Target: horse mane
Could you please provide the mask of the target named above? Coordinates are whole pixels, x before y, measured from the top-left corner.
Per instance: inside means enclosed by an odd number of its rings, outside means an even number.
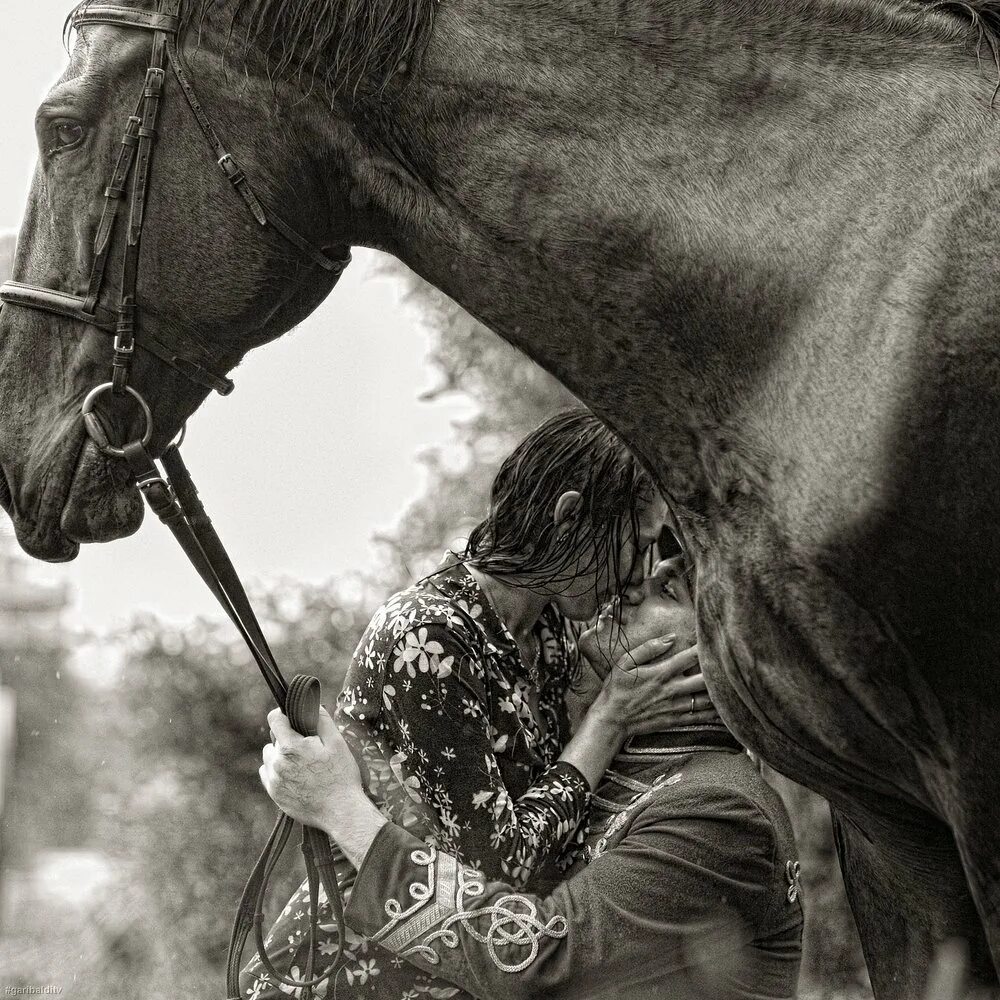
[[[307,92],[319,89],[331,104],[348,90],[354,97],[363,83],[366,90],[382,91],[393,76],[419,58],[430,35],[438,0],[184,0],[180,13],[182,31],[193,28],[200,33],[207,19],[225,18],[226,49],[238,46],[243,58],[262,57],[270,81],[288,81],[304,87]],[[81,0],[66,19],[67,32],[76,11],[101,0]],[[116,0],[126,5],[147,8],[155,6],[150,0]]]
[[[977,59],[982,57],[984,44],[997,71],[997,91],[994,91],[994,100],[1000,88],[1000,0],[937,0],[928,5],[928,9],[940,13],[953,22],[956,28],[964,33],[967,38],[970,32],[975,32],[976,51]]]
[[[239,44],[244,60],[253,52],[262,57],[270,80],[294,82],[309,91],[319,88],[331,104],[348,90],[355,97],[360,86],[380,93],[397,72],[406,70],[422,53],[432,31],[438,0],[183,0],[181,16],[184,29],[198,22],[199,32],[207,17],[222,15],[228,19],[226,47]],[[997,71],[997,94],[1000,90],[1000,0],[871,0],[869,11],[884,28],[912,36],[917,33],[946,42],[974,41],[977,60],[986,55]],[[81,0],[67,19],[67,31],[74,12],[100,0]],[[152,0],[117,0],[138,7],[151,7]]]

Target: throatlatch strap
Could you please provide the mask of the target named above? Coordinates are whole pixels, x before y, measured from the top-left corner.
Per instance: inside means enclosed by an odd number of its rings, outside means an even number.
[[[261,202],[253,191],[246,176],[235,159],[225,148],[217,132],[199,100],[193,86],[187,76],[174,39],[167,40],[167,49],[170,65],[195,118],[225,177],[261,226],[270,226],[328,272],[339,276],[351,261],[351,255],[349,247],[342,258],[333,258],[316,247],[291,227],[275,211],[266,212]]]

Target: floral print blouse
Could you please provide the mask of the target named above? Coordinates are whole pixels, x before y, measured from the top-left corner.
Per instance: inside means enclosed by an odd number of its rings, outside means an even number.
[[[552,607],[546,609],[537,629],[541,661],[534,667],[525,666],[515,641],[468,570],[457,563],[391,598],[374,616],[357,649],[338,702],[337,721],[360,762],[369,793],[393,821],[471,865],[519,886],[568,847],[581,823],[590,793],[584,779],[574,766],[557,760],[567,737],[565,699],[575,653],[561,619]]]
[[[556,609],[547,606],[536,629],[540,657],[535,665],[524,664],[516,642],[469,571],[450,554],[443,570],[395,595],[377,610],[357,647],[338,702],[336,720],[355,755],[369,794],[386,816],[415,835],[495,879],[520,887],[559,880],[558,870],[570,865],[586,833],[584,818],[591,793],[578,769],[557,759],[569,735],[564,698],[576,663],[576,647]],[[348,931],[346,964],[335,978],[315,989],[312,996],[389,998],[450,997],[466,995]],[[267,937],[268,952],[276,967],[299,979],[308,957],[307,893],[305,883],[289,901]],[[292,986],[271,984],[256,955],[241,974],[241,995],[257,1000],[300,994]],[[336,929],[323,893],[316,969],[336,951]]]

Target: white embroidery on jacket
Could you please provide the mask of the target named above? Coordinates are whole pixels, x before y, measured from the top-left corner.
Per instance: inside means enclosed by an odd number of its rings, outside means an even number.
[[[790,903],[795,903],[801,892],[801,884],[800,880],[801,870],[800,862],[790,860],[786,862],[786,879],[788,883],[787,900]]]
[[[445,947],[456,948],[461,939],[454,927],[459,924],[473,938],[486,946],[490,958],[500,971],[510,973],[522,972],[537,958],[542,937],[563,938],[568,932],[567,920],[561,915],[553,915],[545,924],[539,919],[537,906],[527,897],[512,893],[499,897],[493,905],[470,910],[466,908],[467,901],[483,895],[487,888],[481,872],[458,865],[457,859],[432,847],[428,851],[416,850],[410,856],[413,863],[427,868],[427,881],[411,883],[407,889],[414,904],[404,910],[399,900],[391,899],[384,903],[389,922],[372,936],[372,940],[403,957],[418,955],[430,964],[440,964],[440,956],[432,945],[438,942]],[[528,950],[528,954],[517,962],[508,962],[497,953],[498,945]],[[472,923],[486,919],[490,922],[484,933],[480,931]]]
[[[652,784],[642,784],[643,791],[637,795],[612,818],[601,837],[595,845],[587,847],[583,853],[587,864],[591,863],[602,855],[607,849],[612,838],[621,831],[623,827],[630,823],[637,811],[658,791],[661,786],[672,785],[682,780],[683,772],[677,772],[671,776],[659,775]]]

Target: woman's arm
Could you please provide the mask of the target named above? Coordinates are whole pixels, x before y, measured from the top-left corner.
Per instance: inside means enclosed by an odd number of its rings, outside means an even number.
[[[365,637],[351,671],[356,679],[340,699],[337,722],[349,728],[352,745],[358,746],[358,729],[374,733],[363,756],[370,792],[391,818],[419,836],[433,836],[435,841],[490,874],[522,885],[539,866],[560,854],[576,833],[590,796],[587,782],[571,761],[559,760],[535,776],[521,796],[511,795],[498,762],[510,738],[523,738],[524,732],[501,733],[498,728],[504,701],[510,699],[482,661],[478,640],[461,620],[447,615],[438,600],[434,606],[403,606]],[[428,811],[437,816],[437,830],[425,830]]]

